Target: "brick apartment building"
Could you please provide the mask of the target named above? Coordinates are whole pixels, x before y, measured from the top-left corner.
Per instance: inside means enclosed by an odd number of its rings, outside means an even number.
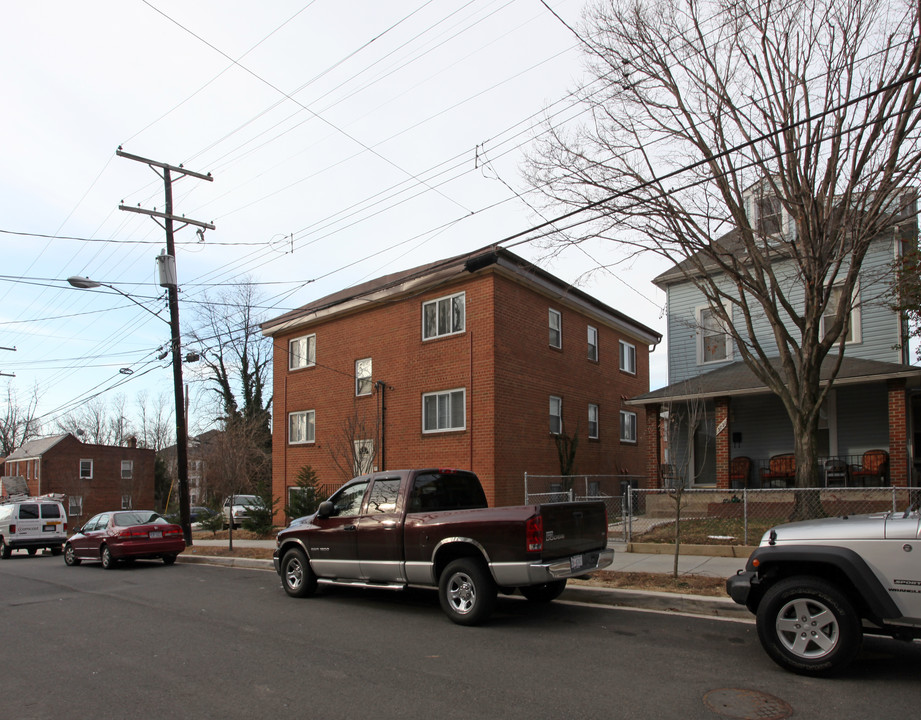
[[[523,473],[560,475],[560,464],[554,435],[578,436],[574,470],[582,474],[642,474],[645,469],[645,425],[624,401],[649,390],[648,354],[661,335],[506,250],[492,247],[372,280],[334,294],[262,324],[262,332],[274,340],[273,493],[283,504],[301,466],[311,465],[322,483],[334,486],[361,472],[412,467],[453,467],[471,469],[481,477],[490,505],[520,504],[524,498]]]
[[[25,443],[6,458],[3,467],[3,476],[17,476],[25,478],[32,496],[58,492],[67,496],[65,504],[69,517],[77,524],[100,512],[123,508],[154,509],[154,450],[139,449],[134,445],[128,447],[86,444],[70,433],[34,439]]]

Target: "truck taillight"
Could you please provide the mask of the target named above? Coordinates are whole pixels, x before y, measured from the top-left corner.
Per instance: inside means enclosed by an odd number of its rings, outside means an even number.
[[[528,552],[540,552],[543,548],[543,525],[542,516],[536,515],[527,520],[526,527],[526,547]]]

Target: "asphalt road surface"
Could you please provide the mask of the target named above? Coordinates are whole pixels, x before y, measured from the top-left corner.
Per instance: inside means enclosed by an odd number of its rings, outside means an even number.
[[[787,717],[835,719],[915,716],[921,697],[921,645],[868,638],[862,656],[847,676],[832,680],[805,679],[780,670],[762,652],[752,624],[568,604],[534,605],[519,598],[501,598],[491,623],[474,629],[454,625],[443,616],[434,593],[422,590],[397,593],[335,589],[304,601],[286,597],[274,572],[143,561],[108,572],[95,563],[68,569],[60,557],[16,555],[0,564],[0,720],[79,718],[353,718],[450,719],[455,718],[598,719]]]

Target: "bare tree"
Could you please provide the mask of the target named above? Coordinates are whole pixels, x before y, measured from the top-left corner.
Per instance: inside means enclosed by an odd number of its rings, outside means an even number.
[[[40,435],[41,425],[37,416],[38,394],[37,387],[33,389],[31,396],[25,401],[21,400],[10,382],[6,389],[6,409],[0,421],[0,456],[5,457],[29,440]]]
[[[129,422],[124,413],[126,409],[124,396],[119,395],[114,398],[110,406],[102,396],[93,398],[57,421],[57,427],[62,432],[68,432],[81,438],[82,441],[92,444],[107,445],[124,445],[127,438],[134,435]]]
[[[833,379],[839,370],[859,272],[871,242],[899,221],[903,189],[917,177],[921,162],[918,132],[921,52],[918,3],[901,0],[738,0],[731,2],[604,0],[589,11],[582,36],[593,81],[581,94],[590,119],[575,131],[552,128],[528,164],[529,179],[549,200],[579,210],[587,224],[571,223],[564,244],[592,237],[615,240],[630,253],[652,251],[676,263],[676,273],[696,287],[754,375],[781,400],[793,425],[798,487],[818,486],[817,433],[820,408],[832,384],[820,385],[820,367],[828,355]],[[770,324],[770,338],[765,342],[755,331],[762,320]]]
[[[358,475],[370,473],[377,467],[379,427],[377,415],[365,414],[355,409],[352,414],[345,417],[336,433],[329,443],[329,451],[333,463],[339,471],[341,479],[345,481]]]
[[[158,452],[174,442],[173,435],[175,431],[175,424],[173,420],[173,398],[167,393],[160,393],[152,398],[148,392],[142,391],[136,396],[136,420],[135,424],[139,447],[152,449]]]

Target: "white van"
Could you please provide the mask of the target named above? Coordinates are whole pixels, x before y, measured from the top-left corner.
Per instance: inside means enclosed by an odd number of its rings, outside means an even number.
[[[9,559],[13,550],[23,549],[33,556],[39,549],[46,548],[54,555],[61,555],[62,546],[67,538],[67,517],[62,503],[57,499],[46,497],[30,497],[3,501],[0,505],[0,559]]]

